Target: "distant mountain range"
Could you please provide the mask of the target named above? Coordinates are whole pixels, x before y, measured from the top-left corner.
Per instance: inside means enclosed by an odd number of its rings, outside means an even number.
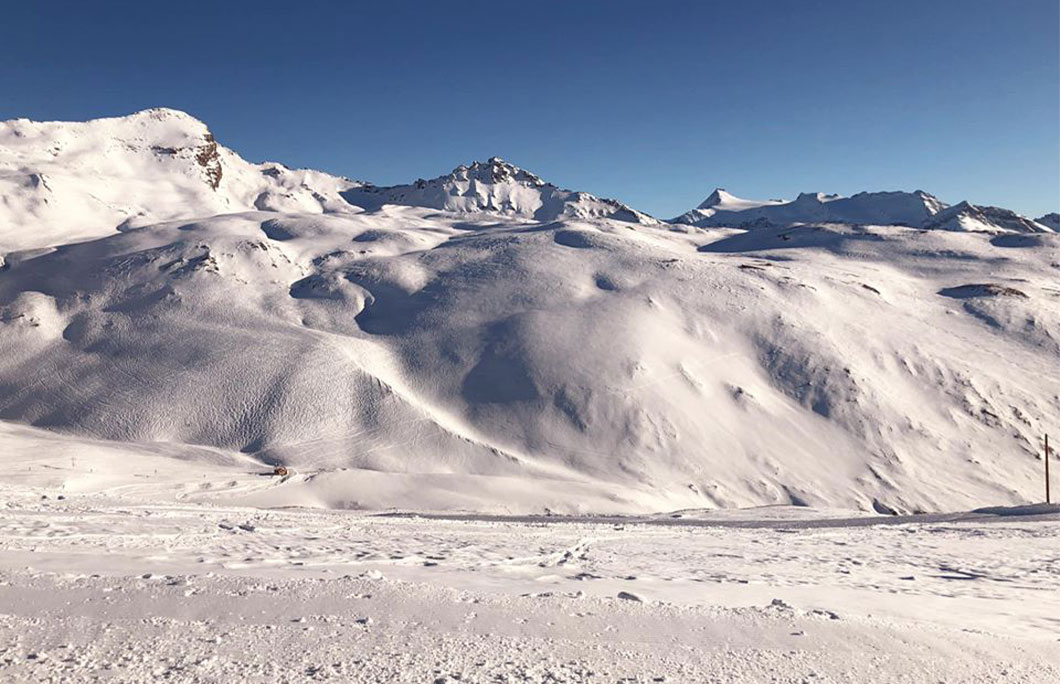
[[[568,218],[608,218],[647,226],[661,221],[616,200],[560,188],[497,157],[459,166],[446,175],[405,185],[383,187],[311,170],[294,170],[277,163],[250,163],[214,140],[206,125],[186,113],[169,109],[151,109],[127,116],[80,122],[37,122],[21,119],[0,123],[0,250],[38,247],[180,217],[205,216],[254,210],[323,213],[376,210],[386,205],[416,206],[458,213],[488,212],[542,222]],[[723,226],[745,228],[812,223],[899,225],[932,229],[995,232],[1047,232],[1060,230],[1056,213],[1032,220],[1004,209],[961,203],[950,206],[927,192],[863,192],[850,197],[803,192],[794,200],[746,201],[717,188],[700,206],[673,219],[671,223],[703,227]]]
[[[793,201],[773,200],[761,201],[741,199],[719,188],[695,209],[675,218],[672,222],[704,227],[723,226],[746,228],[814,223],[835,223],[869,225],[895,225],[931,229],[992,232],[1052,232],[1057,230],[1054,213],[1033,221],[1008,210],[995,207],[973,205],[965,201],[951,207],[931,194],[919,190],[912,192],[862,192],[849,197],[816,193],[802,193]]]

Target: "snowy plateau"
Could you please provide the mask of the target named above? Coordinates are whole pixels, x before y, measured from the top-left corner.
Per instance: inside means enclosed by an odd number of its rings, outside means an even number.
[[[78,122],[0,122],[0,615],[0,681],[231,682],[1060,682],[1060,508],[1043,504],[1044,434],[1060,444],[1060,220],[901,191],[749,201],[716,189],[696,209],[662,220],[615,200],[561,188],[499,158],[465,164],[440,177],[390,187],[240,158],[185,112],[156,108],[124,117]],[[1053,454],[1054,498],[1060,496],[1060,460]]]

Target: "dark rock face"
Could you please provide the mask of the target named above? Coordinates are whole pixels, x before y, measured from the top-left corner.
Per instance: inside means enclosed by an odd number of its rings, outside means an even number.
[[[197,147],[195,157],[196,161],[204,170],[204,175],[209,185],[216,190],[219,186],[222,176],[222,168],[218,151],[218,146],[212,135],[207,133],[205,137],[205,141],[203,145]]]
[[[203,170],[204,178],[211,188],[216,190],[219,186],[222,175],[222,168],[217,143],[211,133],[206,133],[203,139],[203,144],[193,147],[177,147],[152,145],[150,149],[157,155],[186,157],[189,153],[193,156],[196,162]],[[277,175],[276,173],[270,174],[266,171],[262,171],[267,175]]]
[[[1025,293],[1017,289],[993,283],[981,283],[979,284],[970,284],[946,288],[939,291],[940,295],[957,299],[964,299],[986,297],[993,297],[1002,296],[1009,297],[1028,298]]]

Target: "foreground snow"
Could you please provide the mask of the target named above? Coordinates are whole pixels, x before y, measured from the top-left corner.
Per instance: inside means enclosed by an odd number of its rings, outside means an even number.
[[[1060,678],[1060,644],[1055,633],[1060,600],[1060,509],[1041,505],[908,518],[785,506],[723,511],[688,510],[657,516],[520,517],[252,508],[232,502],[271,501],[294,480],[267,476],[250,458],[200,457],[193,469],[159,445],[128,462],[130,446],[85,442],[0,423],[7,448],[0,456],[5,476],[0,491],[0,682],[300,681],[411,682],[844,682],[848,681],[1043,682]]]
[[[1055,512],[961,522],[867,525],[890,517],[832,521],[807,509],[773,508],[694,517],[595,521],[433,519],[308,510],[262,510],[205,503],[147,503],[123,487],[77,494],[25,482],[0,488],[0,678],[4,681],[178,681],[636,682],[1055,681],[1060,675],[1060,649],[1055,630],[1060,608],[1060,516]]]

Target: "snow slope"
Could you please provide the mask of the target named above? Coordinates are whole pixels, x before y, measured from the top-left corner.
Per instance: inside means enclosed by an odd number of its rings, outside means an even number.
[[[326,505],[356,505],[361,472],[460,476],[489,495],[491,477],[557,479],[605,490],[618,510],[794,502],[935,511],[1028,500],[1039,493],[1038,437],[1060,412],[1055,392],[1060,318],[1056,238],[1042,234],[1035,245],[993,244],[988,236],[878,228],[817,227],[717,236],[634,229],[616,221],[480,225],[415,208],[393,208],[374,214],[318,217],[253,213],[151,226],[13,261],[0,275],[0,418],[111,440],[208,445],[319,474],[303,486]],[[561,509],[583,510],[579,497],[560,498]],[[416,506],[415,491],[392,504]]]
[[[178,444],[106,443],[0,422],[0,649],[0,677],[4,682],[81,681],[110,678],[131,682],[276,681],[586,681],[755,682],[848,681],[1054,681],[1060,673],[1054,618],[1060,606],[1060,507],[1040,505],[936,516],[896,517],[784,506],[728,511],[687,510],[658,516],[590,516],[378,515],[347,511],[251,508],[303,475],[269,478],[251,456],[204,448],[182,460]]]
[[[217,189],[197,157],[203,128],[167,111],[108,121],[121,130],[48,173],[86,177],[85,188],[107,188],[115,195],[136,170],[112,171],[126,140],[139,140],[134,157],[167,180],[142,197],[144,216],[169,219],[114,231],[120,207],[88,212],[65,238],[43,213],[23,215],[2,234],[10,245],[29,236],[49,250],[11,251],[0,274],[0,419],[117,445],[122,452],[159,454],[197,468],[216,459],[288,464],[298,475],[253,496],[253,505],[583,512],[631,512],[783,503],[888,512],[955,510],[1040,499],[1040,435],[1060,418],[1057,359],[1060,354],[1060,247],[1055,233],[993,234],[831,224],[738,231],[639,221],[577,193],[565,194],[499,159],[399,190],[364,187],[329,177],[224,161]],[[48,205],[94,202],[76,188]],[[183,150],[151,162],[158,144]],[[846,205],[869,209],[878,193]],[[158,141],[141,130],[166,123]],[[47,156],[27,142],[24,159]],[[822,207],[846,200],[816,197]]]

